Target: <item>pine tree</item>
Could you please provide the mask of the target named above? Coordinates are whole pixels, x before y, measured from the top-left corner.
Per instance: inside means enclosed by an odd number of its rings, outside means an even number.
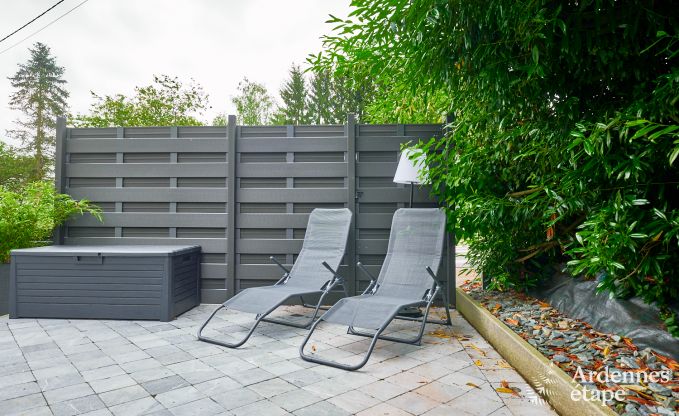
[[[331,97],[332,79],[329,71],[323,71],[314,74],[310,81],[310,87],[308,103],[309,117],[314,124],[331,124],[337,122],[332,114]]]
[[[374,87],[371,81],[367,80],[359,82],[345,76],[335,75],[331,79],[330,89],[331,91],[331,103],[330,107],[331,117],[330,123],[340,124],[345,122],[348,114],[355,114],[358,120],[363,119],[364,109],[369,101],[371,92]]]
[[[35,172],[35,177],[43,177],[51,170],[54,154],[56,116],[66,115],[68,93],[63,87],[67,82],[62,78],[65,69],[56,64],[56,59],[50,54],[50,48],[38,41],[30,51],[31,56],[27,63],[19,65],[19,69],[13,77],[9,77],[12,87],[17,90],[10,95],[10,109],[22,111],[25,116],[24,120],[19,119],[15,121],[17,128],[7,132],[10,136],[20,140],[23,146],[23,150],[34,154],[36,163]]]
[[[280,91],[280,95],[283,105],[279,107],[274,118],[274,123],[279,124],[292,125],[309,124],[311,120],[307,106],[307,87],[303,72],[298,65],[293,64],[290,70],[288,80],[285,81]]]

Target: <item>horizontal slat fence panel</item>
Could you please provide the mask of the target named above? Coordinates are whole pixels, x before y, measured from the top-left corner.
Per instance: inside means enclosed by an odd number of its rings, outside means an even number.
[[[288,266],[294,262],[301,248],[310,212],[315,208],[349,208],[355,213],[346,255],[339,269],[354,291],[361,291],[368,279],[355,271],[355,262],[360,261],[377,274],[386,251],[393,213],[399,208],[408,206],[410,187],[393,183],[401,146],[406,143],[438,137],[442,134],[442,125],[374,125],[356,124],[352,116],[345,125],[300,126],[235,126],[235,118],[229,117],[229,126],[201,127],[65,128],[57,136],[60,162],[57,181],[62,191],[76,198],[92,200],[102,208],[104,220],[100,222],[91,216],[78,217],[68,222],[58,240],[65,244],[94,245],[152,244],[200,245],[202,249],[201,269],[203,302],[221,302],[243,288],[274,283],[281,276],[280,270],[268,258],[273,255]],[[414,188],[414,207],[435,206],[426,188]]]
[[[63,243],[89,245],[101,244],[184,245],[201,245],[204,257],[201,268],[203,280],[209,280],[212,284],[203,286],[203,300],[209,302],[221,301],[226,298],[226,229],[228,221],[226,183],[228,168],[228,143],[226,127],[167,127],[84,129],[67,129],[64,142],[63,191],[77,198],[95,201],[106,208],[103,223],[90,216],[76,218],[67,224]]]
[[[269,256],[275,255],[283,264],[291,265],[301,248],[302,240],[295,238],[295,230],[306,227],[309,212],[316,206],[324,206],[330,202],[344,208],[347,198],[347,165],[346,161],[347,141],[343,126],[295,126],[267,127],[241,127],[237,148],[240,163],[237,167],[238,184],[236,199],[239,207],[235,222],[237,230],[236,249],[236,290],[263,284],[272,284],[281,277],[280,268],[271,266]],[[299,204],[305,204],[304,213],[299,213]]]

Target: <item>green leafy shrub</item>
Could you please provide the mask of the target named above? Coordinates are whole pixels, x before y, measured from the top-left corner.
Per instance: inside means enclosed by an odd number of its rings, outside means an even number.
[[[35,157],[21,154],[11,147],[0,141],[0,185],[10,189],[19,189],[27,183],[31,181],[37,180],[36,173],[37,162]]]
[[[101,221],[101,213],[99,209],[85,200],[78,201],[74,200],[67,195],[57,193],[52,182],[43,181],[28,184],[21,190],[14,192],[0,185],[0,263],[9,262],[11,250],[48,244],[54,229],[65,222],[71,215],[90,213]]]
[[[428,153],[429,178],[458,238],[469,242],[472,265],[492,278],[492,286],[523,288],[542,278],[548,263],[567,262],[572,272],[601,276],[599,287],[619,296],[637,295],[661,308],[669,332],[679,337],[678,321],[668,306],[679,297],[679,18],[672,1],[620,1],[610,0],[516,2],[512,1],[479,2],[422,0],[356,0],[349,20],[334,19],[335,33],[325,38],[324,50],[310,60],[318,71],[331,69],[360,78],[373,77],[375,82],[416,102],[418,97],[435,95],[441,113],[452,109],[456,117],[446,137],[418,145]],[[401,121],[394,96],[386,93],[387,100],[366,107],[379,110],[381,121]]]

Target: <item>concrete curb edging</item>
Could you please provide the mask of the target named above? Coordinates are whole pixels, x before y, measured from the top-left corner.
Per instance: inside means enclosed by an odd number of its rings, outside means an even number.
[[[497,350],[499,354],[523,376],[560,415],[565,416],[616,416],[619,415],[599,400],[573,400],[571,395],[575,394],[581,397],[584,391],[583,387],[498,319],[459,288],[456,288],[456,308],[479,333]]]

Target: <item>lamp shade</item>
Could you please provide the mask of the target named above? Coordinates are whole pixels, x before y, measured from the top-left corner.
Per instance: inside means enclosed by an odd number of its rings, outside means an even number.
[[[403,184],[420,184],[425,183],[428,172],[425,162],[426,154],[408,148],[403,150],[401,154],[397,169],[394,176],[393,182]],[[412,160],[410,158],[417,154]]]

